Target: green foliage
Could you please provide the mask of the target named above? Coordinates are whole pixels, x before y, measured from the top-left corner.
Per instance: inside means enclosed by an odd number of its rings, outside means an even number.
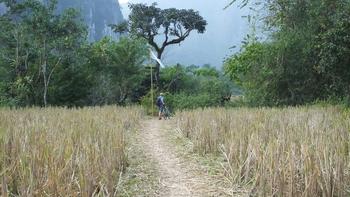
[[[206,93],[196,94],[187,94],[181,93],[173,95],[170,95],[170,94],[166,96],[166,101],[171,108],[172,109],[180,110],[189,109],[203,108],[207,107],[220,106],[220,100],[218,100],[217,96],[204,92]]]
[[[350,2],[341,0],[303,1],[282,0],[265,2],[264,8],[268,11],[268,16],[264,18],[265,22],[270,29],[269,38],[265,41],[251,40],[244,45],[241,51],[227,60],[225,64],[225,70],[227,74],[244,88],[247,102],[253,105],[266,105],[270,106],[279,105],[298,105],[312,102],[318,100],[328,100],[332,98],[337,98],[341,100],[350,94],[350,22]]]
[[[8,12],[0,18],[0,42],[0,105],[26,106],[33,105],[38,105],[42,106],[51,105],[77,106],[111,104],[124,104],[136,100],[132,96],[144,78],[142,65],[148,52],[144,41],[124,37],[117,41],[106,38],[96,43],[88,44],[86,27],[82,23],[78,12],[73,9],[68,9],[59,14],[56,9],[56,1],[48,1],[44,3],[37,0],[26,0],[21,2],[7,1]]]
[[[215,68],[210,67],[210,65],[204,65],[204,66],[195,70],[193,70],[193,74],[197,76],[212,77],[217,78],[221,75],[220,74]]]
[[[195,93],[198,91],[199,82],[193,79],[195,78],[187,72],[185,67],[184,66],[177,64],[179,65],[167,67],[161,70],[161,76],[162,76],[160,84],[161,89],[171,93],[188,92],[188,88],[192,86],[192,92]]]
[[[178,65],[167,67],[161,70],[161,75],[160,88],[153,93],[153,100],[152,98],[150,89],[147,93],[141,100],[142,105],[150,115],[152,111],[152,103],[154,107],[153,111],[157,112],[158,110],[156,106],[156,99],[159,95],[160,92],[165,93],[165,103],[168,109],[172,112],[179,110],[201,108],[226,105],[230,99],[232,95],[241,93],[239,90],[227,77],[223,76],[222,72],[208,65],[202,67],[196,66],[192,66],[186,67],[178,64]]]
[[[54,105],[55,103],[50,100],[50,94],[59,90],[59,88],[54,86],[54,80],[60,78],[56,70],[68,69],[72,66],[71,59],[76,59],[78,55],[76,52],[86,40],[86,29],[79,21],[79,15],[74,9],[68,9],[60,15],[55,14],[55,9],[56,1],[49,1],[46,5],[36,0],[28,0],[20,2],[6,1],[9,8],[6,14],[1,16],[0,25],[6,28],[1,29],[0,38],[2,45],[0,49],[1,56],[0,65],[2,71],[0,75],[3,81],[3,94],[6,98],[2,102],[15,101],[16,105],[45,105],[49,104]],[[81,71],[75,70],[79,73]]]
[[[0,2],[5,2],[8,9],[5,15],[0,16],[0,106],[28,106],[35,105],[42,106],[55,105],[72,107],[77,106],[115,104],[123,105],[141,102],[148,110],[155,103],[157,93],[152,100],[150,92],[150,70],[144,63],[149,53],[147,43],[153,46],[156,50],[159,58],[168,45],[180,43],[186,39],[192,31],[204,33],[207,22],[195,10],[176,9],[172,8],[162,10],[154,4],[150,6],[139,4],[131,5],[132,12],[128,21],[117,26],[114,26],[114,30],[120,33],[128,29],[131,35],[122,35],[118,41],[108,38],[104,38],[94,43],[87,43],[87,29],[82,23],[79,13],[73,9],[68,9],[64,11],[56,9],[56,0],[43,1],[35,0],[14,1],[0,0]],[[159,65],[155,67],[154,81],[157,85],[155,93],[160,91],[167,92],[166,103],[171,110],[224,105],[225,99],[229,98],[236,89],[232,84],[220,71],[207,65],[202,67],[194,66],[187,67],[180,65],[165,68],[160,71]],[[159,47],[155,41],[155,36],[164,36],[163,44]],[[159,78],[159,72],[162,72],[162,78]],[[157,111],[155,104],[153,111]]]
[[[145,38],[148,40],[154,38],[155,35],[163,34],[167,37],[173,36],[179,39],[184,39],[193,30],[197,30],[198,33],[204,33],[207,22],[199,14],[199,13],[191,9],[188,10],[184,9],[179,9],[171,8],[163,10],[157,7],[155,3],[149,6],[145,4],[130,4],[131,13],[129,17],[129,29],[127,29],[125,23],[120,24],[119,26],[114,26],[117,28],[114,30],[128,30],[132,34],[141,37]],[[183,40],[165,40],[172,42],[179,42]],[[175,43],[164,43],[167,45]]]
[[[64,63],[61,67],[57,68],[56,73],[52,80],[50,92],[50,96],[49,101],[55,105],[62,106],[83,106],[92,104],[87,99],[93,86],[92,80],[89,76],[91,71],[83,64],[87,62],[87,59],[83,57],[81,50],[78,55],[73,58],[69,59],[70,63]]]
[[[141,83],[144,79],[144,69],[142,64],[146,57],[147,53],[147,49],[146,45],[142,40],[136,39],[131,39],[123,36],[118,42],[112,40],[108,38],[105,38],[100,41],[93,44],[88,54],[89,62],[89,68],[92,72],[93,76],[91,76],[94,86],[91,92],[90,98],[93,105],[111,104],[112,103],[124,104],[131,97],[133,92]]]
[[[166,97],[166,103],[171,110],[184,109],[191,109],[201,107],[222,106],[230,99],[231,95],[240,93],[234,85],[229,79],[222,75],[222,73],[214,68],[207,65],[202,67],[194,66],[186,67],[179,65],[169,67],[162,69],[161,88],[167,93]]]

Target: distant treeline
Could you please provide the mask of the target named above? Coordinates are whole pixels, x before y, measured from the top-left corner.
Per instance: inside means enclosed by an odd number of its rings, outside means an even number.
[[[274,0],[259,2],[260,8],[266,14],[261,15],[257,24],[263,24],[265,32],[264,36],[268,39],[257,39],[255,34],[249,35],[241,51],[227,60],[225,67],[227,73],[245,89],[245,98],[247,103],[254,106],[297,105],[322,101],[341,102],[350,103],[350,0]],[[243,0],[244,4],[250,5],[248,0]]]
[[[114,104],[123,105],[143,102],[149,98],[151,86],[149,65],[156,64],[150,61],[148,47],[145,40],[126,35],[117,40],[106,38],[94,43],[89,43],[87,37],[87,28],[82,21],[79,13],[73,9],[68,9],[57,15],[55,1],[50,1],[45,5],[36,0],[29,0],[18,2],[0,0],[0,2],[5,2],[8,8],[8,12],[0,17],[0,106],[88,106]],[[237,89],[220,71],[209,66],[188,66],[177,65],[161,69],[159,85],[154,91],[167,93],[167,104],[174,108],[190,108],[223,105]]]

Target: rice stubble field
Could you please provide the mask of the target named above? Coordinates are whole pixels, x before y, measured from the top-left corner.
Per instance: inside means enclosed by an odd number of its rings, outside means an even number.
[[[13,110],[5,109],[0,109],[0,141],[1,147],[0,151],[1,195],[6,196],[74,196],[115,196],[118,191],[118,181],[124,169],[127,165],[127,159],[125,153],[125,132],[135,128],[142,116],[142,108],[122,108],[110,106],[111,107],[101,107],[78,109],[50,108],[34,108]]]
[[[108,106],[80,109],[52,108],[0,109],[0,196],[139,196],[148,195],[162,196],[162,188],[170,183],[176,186],[176,177],[164,176],[162,165],[184,166],[203,171],[189,174],[200,174],[212,182],[223,182],[215,179],[224,178],[210,173],[222,171],[229,186],[220,191],[230,191],[232,196],[350,196],[350,156],[349,152],[350,134],[350,112],[338,107],[301,107],[279,108],[235,108],[231,109],[217,108],[177,112],[173,120],[168,121],[148,120],[141,107],[123,107]],[[192,181],[199,177],[190,176],[188,181],[185,175],[182,181],[191,194],[196,195],[195,187],[199,184]],[[207,161],[217,162],[212,169],[196,164],[193,159],[203,163]],[[181,161],[180,163],[162,160],[159,155],[166,156],[170,149],[176,150],[168,160]],[[167,139],[186,141],[187,146],[183,143],[169,143]],[[151,145],[158,141],[157,149],[153,150]],[[178,150],[183,151],[186,158],[182,158]],[[187,152],[188,144],[192,152]],[[177,171],[181,171],[186,168],[180,167]]]
[[[207,109],[181,112],[177,114],[177,124],[182,133],[193,142],[195,151],[201,154],[216,153],[224,156],[227,163],[225,167],[226,175],[231,182],[233,187],[246,189],[246,194],[250,196],[350,196],[350,156],[349,152],[350,134],[350,112],[337,107],[301,107],[291,108],[266,108]]]

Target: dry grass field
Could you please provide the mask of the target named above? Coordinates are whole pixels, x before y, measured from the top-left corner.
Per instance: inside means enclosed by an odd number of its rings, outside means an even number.
[[[202,154],[211,153],[223,154],[228,165],[225,165],[227,177],[232,182],[232,187],[245,188],[247,195],[256,196],[350,196],[350,156],[349,152],[350,138],[350,113],[335,107],[303,107],[299,108],[271,109],[210,109],[181,112],[177,113],[177,124],[183,134],[192,140],[195,150]]]
[[[55,108],[0,109],[0,196],[115,196],[127,194],[125,183],[130,184],[132,188],[140,188],[142,183],[132,184],[136,177],[123,176],[123,171],[128,165],[128,161],[133,162],[138,161],[139,155],[129,158],[128,152],[138,148],[145,155],[154,155],[143,160],[143,164],[133,165],[142,169],[147,164],[151,165],[154,172],[161,170],[173,160],[175,165],[181,158],[164,159],[172,149],[163,136],[166,128],[170,133],[176,127],[168,121],[149,120],[145,118],[141,108],[125,108],[109,106],[105,107],[74,109]],[[222,158],[222,163],[227,179],[231,184],[232,191],[237,191],[234,196],[350,196],[350,112],[336,107],[300,107],[282,109],[270,108],[251,109],[247,108],[225,109],[209,109],[178,112],[175,121],[179,129],[191,142],[195,151],[209,158],[213,153]],[[131,144],[127,139],[133,136],[130,131],[142,125],[143,131],[139,132],[141,143]],[[179,178],[171,175],[165,179],[158,177],[153,178],[168,184],[167,180]],[[140,171],[135,176],[146,177],[142,174],[152,173]],[[155,188],[147,188],[150,193],[157,193]],[[165,189],[160,188],[160,194],[167,194]],[[181,182],[188,181],[187,173]],[[184,173],[182,168],[178,168],[178,173]],[[160,150],[153,153],[156,145]],[[191,181],[197,177],[190,177]],[[199,191],[191,190],[195,194]],[[180,191],[178,187],[173,190]]]
[[[0,187],[0,196],[113,196],[117,194],[119,179],[122,171],[126,166],[125,143],[124,138],[125,132],[134,128],[142,117],[141,109],[135,108],[102,107],[98,108],[70,109],[54,108],[41,109],[37,108],[16,110],[0,109]]]

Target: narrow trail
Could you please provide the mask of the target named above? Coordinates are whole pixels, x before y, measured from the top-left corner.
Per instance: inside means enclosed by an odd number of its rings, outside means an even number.
[[[196,196],[200,197],[207,196],[223,196],[216,192],[217,189],[209,176],[200,170],[200,167],[196,164],[182,158],[176,153],[174,144],[170,143],[166,134],[175,129],[171,126],[174,125],[171,121],[162,121],[154,119],[149,120],[145,120],[142,125],[142,129],[140,133],[141,143],[147,156],[156,163],[156,168],[159,172],[159,180],[160,188],[156,195],[161,196],[173,197],[192,196]]]

